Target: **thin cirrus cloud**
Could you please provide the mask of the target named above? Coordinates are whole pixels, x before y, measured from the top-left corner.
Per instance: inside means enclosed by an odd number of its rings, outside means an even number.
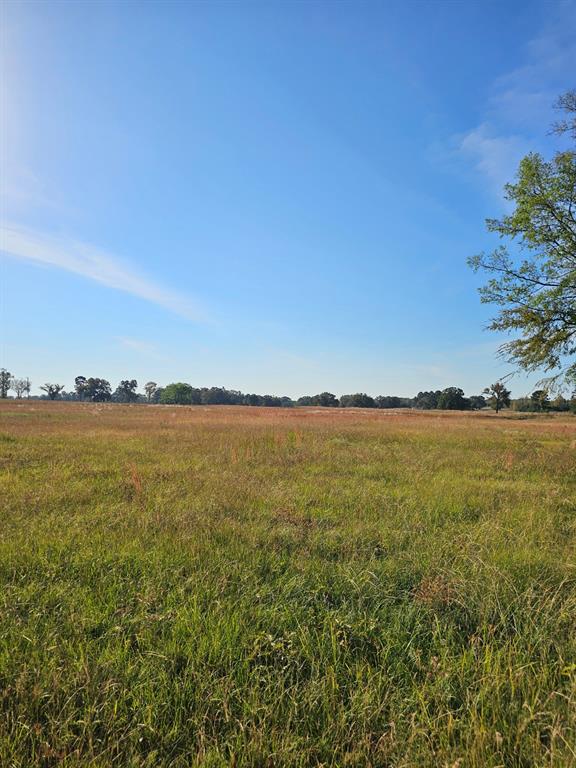
[[[540,143],[546,136],[548,125],[554,118],[552,104],[558,96],[573,84],[567,81],[567,75],[573,68],[573,63],[576,58],[576,1],[569,0],[554,7],[553,12],[541,32],[527,44],[525,65],[500,75],[493,84],[491,96],[485,104],[483,121],[463,135],[455,137],[459,156],[469,161],[485,179],[491,189],[501,195],[503,184],[511,180],[521,157],[531,149],[537,149]]]
[[[71,239],[51,236],[12,226],[1,226],[0,231],[0,250],[13,258],[64,270],[94,281],[113,289],[128,293],[160,306],[184,318],[197,322],[207,322],[209,318],[206,311],[199,305],[188,298],[161,286],[139,274],[131,267],[110,254],[91,245]]]
[[[529,151],[529,143],[520,136],[516,135],[500,135],[487,124],[483,123],[476,128],[470,131],[462,138],[459,149],[461,153],[468,157],[473,163],[476,170],[484,176],[495,193],[500,195],[505,184],[511,180],[520,160]]]

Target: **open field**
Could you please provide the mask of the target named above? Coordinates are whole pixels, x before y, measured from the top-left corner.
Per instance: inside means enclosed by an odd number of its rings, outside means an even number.
[[[10,401],[0,404],[0,765],[15,768],[62,766],[438,766],[446,768],[576,766],[576,417],[515,418],[507,415],[215,407],[157,407]]]

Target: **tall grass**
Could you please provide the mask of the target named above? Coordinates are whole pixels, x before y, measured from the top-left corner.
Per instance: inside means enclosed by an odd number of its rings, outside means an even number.
[[[478,415],[368,413],[347,411],[103,406],[14,402],[1,405],[0,468],[0,765],[21,768],[61,766],[446,766],[450,768],[576,766],[576,418],[518,420]]]

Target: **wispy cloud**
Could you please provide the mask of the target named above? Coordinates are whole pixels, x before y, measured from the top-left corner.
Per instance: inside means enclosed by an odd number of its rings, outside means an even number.
[[[111,288],[128,293],[165,308],[189,320],[204,322],[208,320],[207,312],[203,308],[186,297],[163,287],[148,278],[141,275],[132,267],[110,254],[91,245],[68,238],[56,237],[11,226],[2,226],[0,230],[0,251],[14,258],[61,269],[77,274]]]
[[[522,65],[498,77],[492,85],[491,94],[484,106],[482,122],[464,134],[456,137],[457,154],[471,164],[485,179],[492,190],[501,194],[504,182],[511,180],[520,158],[530,149],[536,149],[545,138],[549,124],[553,119],[552,104],[559,95],[573,85],[571,76],[576,58],[576,2],[569,0],[554,6],[546,25],[527,45],[525,60]]]
[[[522,137],[518,135],[498,135],[495,128],[484,122],[463,136],[460,142],[459,151],[473,162],[475,169],[484,176],[495,193],[501,194],[505,183],[511,181],[520,160],[529,150],[529,143]]]
[[[542,124],[543,116],[550,114],[552,105],[559,93],[569,87],[573,87],[573,72],[576,59],[576,0],[567,0],[551,7],[552,11],[544,28],[526,45],[526,59],[522,66],[503,74],[495,81],[488,108],[496,118],[526,130],[546,131]]]

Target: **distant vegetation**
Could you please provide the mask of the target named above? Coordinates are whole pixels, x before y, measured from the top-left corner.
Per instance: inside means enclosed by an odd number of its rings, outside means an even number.
[[[484,390],[483,394],[466,396],[461,388],[449,387],[442,390],[421,391],[415,397],[381,396],[373,397],[365,393],[344,394],[339,398],[329,392],[303,396],[295,400],[286,396],[248,394],[222,387],[196,387],[184,382],[171,383],[163,387],[152,381],[147,382],[143,388],[145,393],[138,393],[138,382],[134,379],[121,380],[114,391],[107,379],[77,376],[73,391],[65,391],[64,386],[59,384],[45,384],[39,388],[45,392],[40,399],[88,402],[104,402],[173,405],[228,405],[260,407],[295,407],[299,406],[337,408],[404,409],[433,410],[479,410],[490,407],[498,411],[504,408],[528,412],[576,412],[576,390],[569,399],[560,394],[552,397],[546,389],[539,389],[527,396],[512,400],[510,391],[501,382],[497,382]],[[17,398],[30,397],[31,383],[29,379],[18,379],[2,368],[0,382],[6,382],[0,392],[1,398],[7,398],[12,390]]]

